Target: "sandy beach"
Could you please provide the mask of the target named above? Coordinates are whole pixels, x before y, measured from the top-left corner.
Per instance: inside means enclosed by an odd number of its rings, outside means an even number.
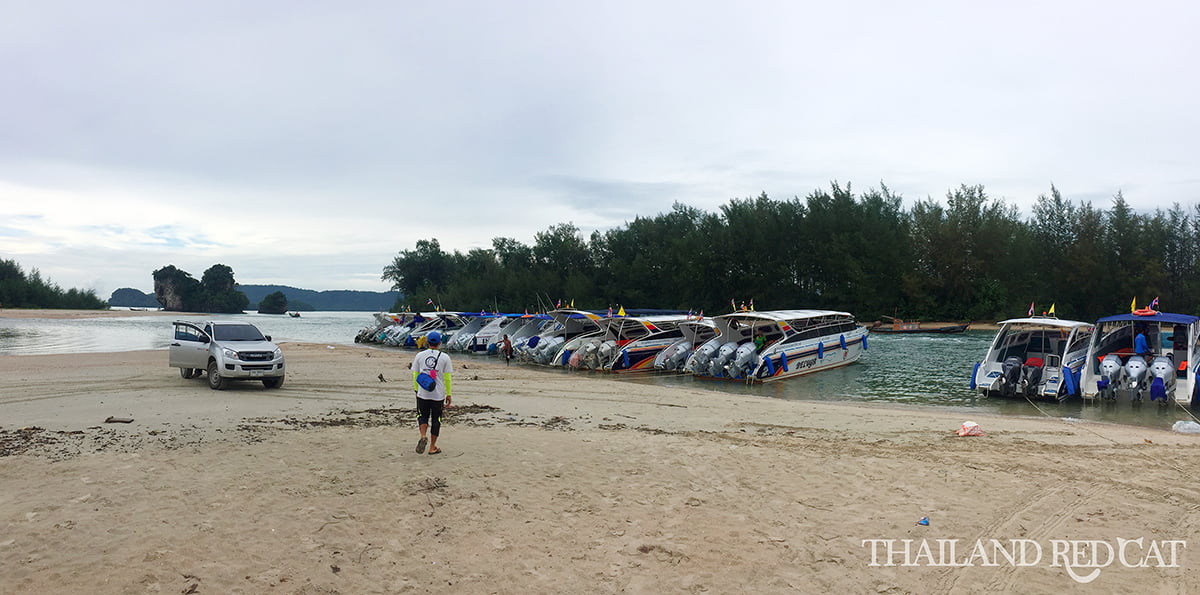
[[[1191,457],[1200,453],[1200,437],[1137,427],[998,416],[976,416],[985,436],[957,437],[963,415],[929,408],[798,402],[724,394],[701,382],[678,389],[596,373],[567,373],[456,354],[455,403],[443,428],[440,456],[418,455],[408,352],[284,342],[289,372],[282,390],[246,383],[213,392],[202,379],[183,380],[161,351],[0,358],[0,593],[388,593],[445,591],[469,593],[750,592],[756,593],[1195,592],[1200,589],[1200,490],[1193,480]],[[995,548],[1023,549],[1026,558],[1009,561]],[[130,423],[104,423],[110,417],[133,419]]]

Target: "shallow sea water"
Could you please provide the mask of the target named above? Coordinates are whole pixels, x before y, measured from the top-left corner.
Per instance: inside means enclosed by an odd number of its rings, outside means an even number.
[[[630,381],[783,399],[853,402],[877,402],[946,408],[963,412],[965,422],[973,412],[1107,422],[1169,428],[1175,421],[1192,419],[1187,411],[1176,405],[1136,404],[1127,401],[1099,404],[1084,404],[1080,399],[1063,403],[1037,402],[1036,407],[1024,400],[985,398],[967,388],[974,363],[983,355],[993,335],[993,331],[972,331],[955,335],[870,335],[867,353],[855,364],[785,381],[752,386],[734,382],[696,380],[688,376],[657,376],[623,377]],[[22,355],[167,349],[174,317],[136,316],[119,318],[72,319],[0,319],[0,355]],[[218,318],[246,320],[277,340],[342,345],[353,344],[357,332],[375,321],[369,312],[303,312],[300,318],[257,314],[223,315]]]

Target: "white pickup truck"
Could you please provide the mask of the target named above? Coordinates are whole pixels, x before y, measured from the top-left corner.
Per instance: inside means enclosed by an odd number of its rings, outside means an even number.
[[[181,376],[186,379],[198,377],[203,371],[207,371],[209,387],[215,390],[223,390],[230,380],[261,380],[266,388],[278,388],[283,385],[285,374],[284,357],[279,347],[272,343],[270,336],[265,336],[253,325],[245,322],[211,321],[200,323],[176,321],[174,325],[174,334],[169,346],[169,365],[180,369]]]

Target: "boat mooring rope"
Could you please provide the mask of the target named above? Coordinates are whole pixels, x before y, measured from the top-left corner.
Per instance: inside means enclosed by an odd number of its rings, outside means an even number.
[[[1043,415],[1049,418],[1058,420],[1073,427],[1081,428],[1117,446],[1133,446],[1123,444],[1098,432],[1087,425],[1069,422],[1064,418],[1053,416],[1044,410],[1027,395],[1023,395],[1027,402]],[[1141,450],[1134,450],[1155,462],[1164,463],[1176,471],[1186,476],[1190,476],[1189,472],[1169,460],[1153,456],[1148,452]],[[1197,417],[1185,408],[1183,409],[1194,419]],[[1176,404],[1183,408],[1182,404],[1176,402]]]

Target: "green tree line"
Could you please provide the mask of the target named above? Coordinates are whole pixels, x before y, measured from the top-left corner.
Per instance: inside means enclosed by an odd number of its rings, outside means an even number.
[[[108,304],[97,296],[94,290],[64,289],[43,278],[37,269],[33,269],[30,273],[26,274],[20,265],[15,261],[0,259],[0,307],[19,308],[78,309],[108,309]]]
[[[1016,207],[988,196],[983,186],[963,185],[947,193],[944,203],[925,198],[904,209],[902,198],[885,186],[858,194],[836,182],[801,199],[773,200],[766,195],[729,201],[715,213],[676,203],[671,210],[586,237],[572,224],[558,224],[536,234],[532,247],[507,236],[494,238],[490,249],[445,252],[437,239],[419,240],[413,249],[400,252],[381,274],[402,296],[394,309],[429,309],[428,301],[450,310],[542,311],[560,302],[594,310],[610,307],[682,309],[718,314],[752,300],[756,309],[818,308],[851,311],[864,321],[884,315],[943,320],[994,320],[1025,315],[1032,302],[1039,313],[1053,306],[1059,317],[1086,320],[1123,311],[1135,296],[1141,306],[1158,296],[1162,310],[1199,314],[1196,297],[1200,282],[1200,206],[1136,214],[1119,192],[1107,210],[1065,199],[1056,187],[1036,199],[1031,215],[1023,219]]]

